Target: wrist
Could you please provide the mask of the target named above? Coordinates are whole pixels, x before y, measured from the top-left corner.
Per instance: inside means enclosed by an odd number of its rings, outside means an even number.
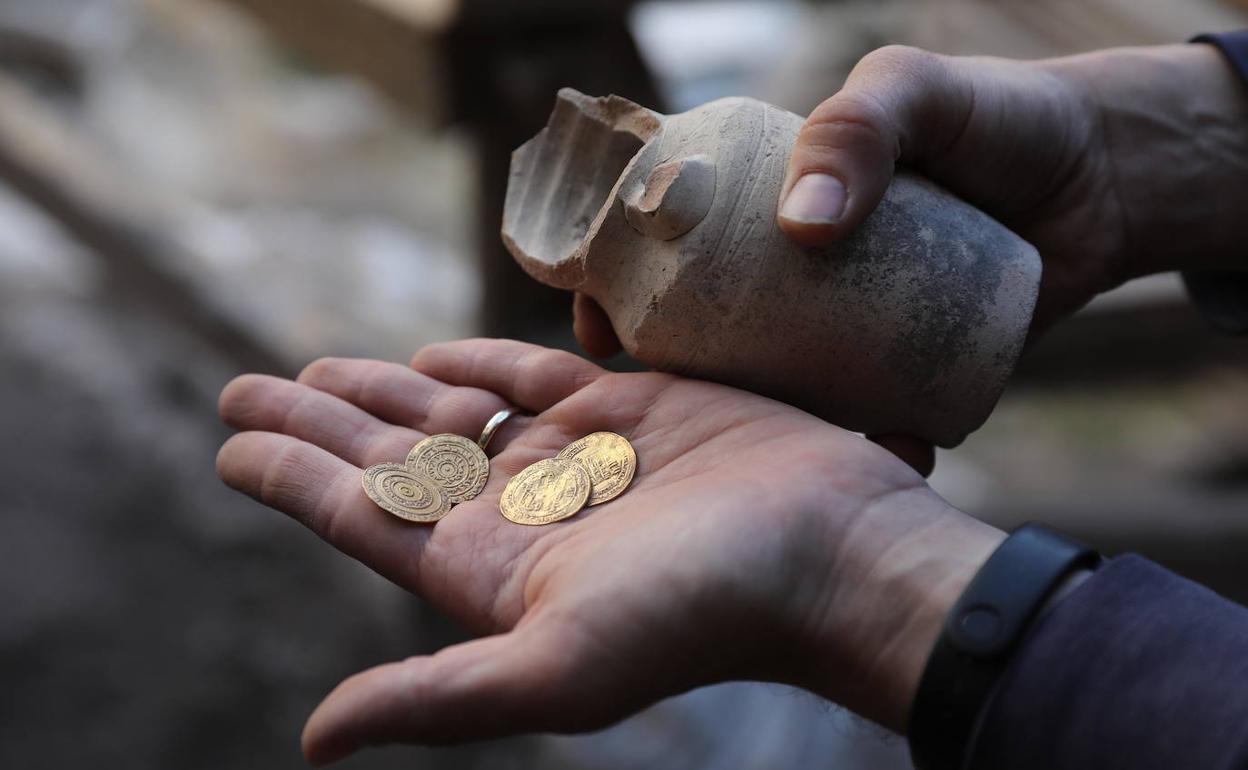
[[[926,486],[883,495],[863,509],[837,546],[828,595],[810,634],[810,676],[802,686],[898,733],[903,732],[923,668],[950,608],[982,564],[1005,537],[1004,533],[959,512]]]
[[[1123,265],[1127,278],[1165,271],[1245,266],[1242,245],[1248,237],[1248,221],[1242,215],[1243,201],[1248,200],[1248,97],[1231,66],[1213,45],[1183,44],[1142,48],[1113,49],[1052,61],[1052,67],[1083,87],[1096,109],[1123,221]]]

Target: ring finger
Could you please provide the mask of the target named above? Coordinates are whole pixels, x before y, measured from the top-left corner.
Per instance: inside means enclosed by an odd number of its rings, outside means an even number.
[[[474,387],[450,385],[401,365],[370,360],[326,358],[313,363],[300,374],[297,381],[351,403],[386,423],[411,427],[426,434],[453,433],[476,441],[492,416],[513,406],[492,391]],[[517,412],[497,429],[489,444],[488,454],[497,456],[533,419]]]

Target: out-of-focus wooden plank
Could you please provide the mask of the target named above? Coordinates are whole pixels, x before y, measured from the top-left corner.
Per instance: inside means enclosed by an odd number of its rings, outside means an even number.
[[[1179,43],[1200,32],[1239,28],[1248,24],[1248,0],[1236,0],[1238,7],[1221,0],[1185,0],[1179,4],[1169,0],[945,0],[918,5],[907,15],[900,41],[951,54],[985,54],[1018,57],[1052,56],[1116,46]]]
[[[426,123],[437,126],[450,121],[452,102],[442,49],[444,37],[456,15],[450,0],[355,0],[228,0],[259,19],[277,38],[321,64],[361,75]]]
[[[661,108],[649,75],[628,29],[626,12],[634,0],[268,0],[228,0],[261,20],[271,32],[328,66],[361,74],[428,125],[439,126],[454,122],[466,125],[479,150],[477,215],[481,225],[479,261],[485,298],[481,329],[484,333],[525,337],[554,322],[566,326],[566,296],[534,282],[522,273],[502,247],[498,234],[511,151],[543,126],[558,88],[569,85],[591,94],[614,93]]]
[[[83,78],[81,63],[71,48],[63,42],[16,28],[0,27],[0,65],[13,69],[34,74],[47,79],[61,87],[77,92],[81,90]]]
[[[174,239],[162,232],[160,199],[142,194],[129,176],[107,165],[105,153],[73,129],[66,118],[33,96],[18,81],[0,75],[0,178],[60,223],[67,232],[100,256],[109,297],[115,303],[140,302],[158,312],[163,318],[190,331],[223,357],[243,369],[281,374],[291,372],[291,364],[215,305],[185,276],[173,269],[183,252]]]
[[[502,50],[515,51],[531,48],[526,39],[550,28],[574,29],[620,18],[633,0],[411,0],[227,0],[260,20],[277,38],[321,64],[362,76],[430,126],[441,126],[462,118],[458,108],[471,101],[473,95],[464,93],[464,84],[472,82],[474,71]],[[463,50],[474,45],[482,46],[474,50]]]
[[[1082,314],[1047,331],[1023,356],[1014,375],[1012,388],[1086,385],[1090,383],[1173,382],[1210,369],[1222,368],[1248,371],[1248,346],[1239,338],[1219,333],[1207,325],[1190,303],[1163,301]]]
[[[390,14],[395,20],[415,27],[433,32],[448,29],[463,9],[462,0],[354,0],[359,6],[372,7],[378,11]],[[349,2],[342,2],[341,5],[349,5]]]
[[[1242,26],[1248,18],[1219,0],[1186,0],[1182,4],[1168,0],[1049,0],[1040,3],[1011,0],[997,5],[1015,18],[1028,30],[1033,30],[1063,50],[1085,50],[1122,45],[1145,45],[1183,42],[1194,34],[1203,31],[1215,31]]]

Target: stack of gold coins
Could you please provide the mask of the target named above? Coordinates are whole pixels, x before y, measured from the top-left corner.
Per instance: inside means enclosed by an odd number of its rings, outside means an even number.
[[[473,499],[484,489],[489,477],[489,460],[476,442],[454,434],[435,434],[421,441],[412,448],[403,464],[386,463],[370,466],[363,474],[362,482],[365,492],[379,507],[405,520],[422,523],[434,523],[447,515],[454,505]]]
[[[627,439],[617,434],[603,431],[590,434],[568,445],[554,457],[536,462],[512,478],[505,488],[499,506],[504,517],[518,524],[543,525],[569,518],[584,508],[612,500],[624,492],[636,473],[637,459],[635,451]]]

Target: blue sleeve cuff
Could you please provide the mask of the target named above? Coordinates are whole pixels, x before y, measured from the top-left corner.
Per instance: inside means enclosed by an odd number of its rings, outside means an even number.
[[[1242,82],[1248,87],[1248,29],[1224,33],[1210,34],[1204,34],[1194,37],[1190,42],[1212,44],[1220,50],[1238,74]]]
[[[1134,555],[1109,562],[1041,619],[1011,663],[985,716],[971,765],[972,769],[1036,770],[1059,768],[1096,768],[1242,770],[1248,762],[1248,610]]]

